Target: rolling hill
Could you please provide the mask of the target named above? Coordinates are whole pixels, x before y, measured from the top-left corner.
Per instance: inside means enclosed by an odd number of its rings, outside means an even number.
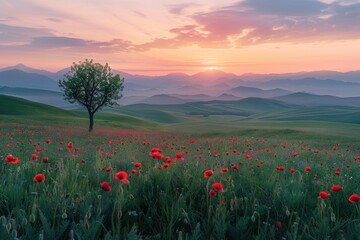
[[[296,92],[298,93],[293,93],[288,95],[276,97],[272,99],[281,101],[292,104],[307,106],[347,106],[360,107],[360,97],[350,97],[344,98],[327,95],[317,95],[301,92]]]
[[[43,103],[64,109],[78,109],[82,107],[77,104],[70,104],[68,101],[64,100],[62,93],[54,91],[44,90],[39,89],[21,88],[4,87],[0,87],[0,94],[5,95],[17,97],[32,101],[34,102]]]
[[[36,89],[56,91],[60,91],[59,87],[58,86],[58,82],[52,79],[42,75],[35,73],[29,73],[19,70],[13,69],[15,70],[9,70],[0,72],[0,86],[15,87],[27,88]]]

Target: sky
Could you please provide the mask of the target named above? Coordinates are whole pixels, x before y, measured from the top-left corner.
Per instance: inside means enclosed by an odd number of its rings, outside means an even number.
[[[112,68],[134,74],[159,75],[175,72],[181,72],[189,74],[209,70],[219,70],[236,74],[249,73],[278,73],[323,70],[345,71],[360,70],[360,0],[242,0],[238,1],[222,0],[195,0],[191,1],[169,0],[64,0],[60,1],[52,0],[0,0],[0,67],[6,67],[20,63],[43,70],[56,71],[70,66],[75,62],[91,59],[102,64],[108,63]]]

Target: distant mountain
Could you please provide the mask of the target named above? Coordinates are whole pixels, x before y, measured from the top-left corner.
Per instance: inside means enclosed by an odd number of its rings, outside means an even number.
[[[294,79],[315,78],[323,80],[328,79],[332,79],[350,82],[360,82],[360,71],[339,72],[335,71],[312,71],[310,72],[300,72],[292,73],[270,74],[257,74],[249,73],[238,76],[241,79],[245,81],[266,81],[280,79]]]
[[[152,104],[162,105],[163,104],[183,104],[185,101],[179,98],[165,94],[161,94],[159,95],[155,95],[144,99],[137,102],[137,104],[141,103]]]
[[[352,97],[344,98],[327,95],[317,95],[301,92],[296,92],[298,93],[293,93],[288,95],[276,97],[272,99],[274,99],[285,102],[291,104],[293,104],[305,106],[345,106],[360,107],[360,97]]]
[[[217,99],[215,100],[228,101],[233,101],[240,100],[241,98],[230,94],[224,93],[219,96],[215,98]]]
[[[266,98],[278,96],[286,95],[292,92],[290,91],[279,88],[267,90],[265,90],[258,88],[252,87],[238,86],[240,87],[233,88],[227,91],[227,93],[233,94],[233,95],[244,98],[249,97],[261,97]]]
[[[0,88],[0,94],[3,95],[12,96],[22,98],[31,101],[41,103],[45,103],[59,108],[66,109],[78,109],[82,107],[77,104],[70,104],[68,101],[64,100],[62,93],[54,91],[36,89],[24,88],[1,87]]]
[[[205,83],[212,82],[220,80],[227,80],[232,79],[237,77],[237,75],[230,73],[226,73],[222,71],[216,70],[212,70],[208,71],[200,72],[191,76],[192,79],[197,82]]]
[[[57,82],[45,76],[35,73],[29,73],[19,70],[14,69],[16,70],[7,70],[0,72],[0,86],[17,87],[37,89],[57,91],[60,91],[59,87]]]
[[[330,79],[322,80],[314,78],[306,78],[302,79],[298,79],[294,80],[288,79],[282,79],[272,80],[265,82],[258,82],[254,84],[258,87],[265,88],[280,88],[295,92],[307,92],[319,95],[332,95],[342,97],[349,97],[360,96],[360,83],[348,82]]]

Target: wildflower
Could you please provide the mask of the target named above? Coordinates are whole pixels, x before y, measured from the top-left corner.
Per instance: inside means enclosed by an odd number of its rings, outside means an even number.
[[[43,160],[44,163],[48,163],[48,157],[44,157]]]
[[[358,202],[360,202],[360,196],[357,194],[353,194],[349,197],[348,201],[349,199],[349,202],[353,203]]]
[[[229,171],[229,169],[227,168],[222,168],[221,171],[222,172],[224,173]]]
[[[219,192],[224,192],[223,187],[224,186],[220,183],[217,182],[213,184],[212,187],[214,190],[214,191]]]
[[[111,191],[111,188],[108,182],[105,181],[100,183],[101,188],[105,191]]]
[[[289,171],[291,172],[289,173],[294,173],[295,171],[295,170],[292,166]]]
[[[71,150],[73,147],[73,143],[72,142],[68,142],[67,146],[68,150]]]
[[[128,173],[124,171],[120,171],[116,173],[115,176],[115,181],[120,181],[128,178]]]
[[[305,167],[306,174],[307,173],[309,173],[311,169],[308,165],[307,167]]]
[[[209,196],[211,197],[215,197],[217,194],[218,193],[214,190],[212,188],[209,192]]]
[[[285,167],[283,166],[277,166],[276,169],[278,171],[284,171]]]
[[[38,159],[38,155],[34,154],[32,154],[32,160],[37,161]]]
[[[140,162],[136,162],[135,164],[134,162],[134,167],[139,168],[141,168],[142,164]]]
[[[19,159],[14,157],[12,154],[8,154],[5,158],[5,160],[6,162],[11,164],[15,164],[19,163]]]
[[[207,178],[211,176],[212,174],[213,176],[213,171],[211,170],[206,170],[206,172],[205,170],[203,174],[205,179],[206,178]]]
[[[319,193],[319,197],[322,199],[325,199],[329,197],[331,195],[327,193],[328,192],[323,191]]]
[[[333,185],[330,190],[332,192],[337,192],[343,189],[342,188],[340,185]]]
[[[33,180],[35,181],[33,182],[41,182],[45,181],[45,176],[42,174],[39,174],[35,175],[35,176]]]

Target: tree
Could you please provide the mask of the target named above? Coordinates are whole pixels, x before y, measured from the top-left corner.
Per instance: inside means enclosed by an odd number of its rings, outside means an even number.
[[[70,71],[64,75],[64,79],[59,80],[59,87],[63,89],[63,97],[71,103],[77,102],[87,109],[89,116],[89,132],[93,131],[94,118],[94,114],[100,109],[105,106],[110,106],[117,105],[116,101],[122,97],[124,78],[121,79],[119,75],[114,75],[107,63],[105,66],[98,63],[95,63],[91,60],[86,59],[84,62],[74,63],[73,64]]]

